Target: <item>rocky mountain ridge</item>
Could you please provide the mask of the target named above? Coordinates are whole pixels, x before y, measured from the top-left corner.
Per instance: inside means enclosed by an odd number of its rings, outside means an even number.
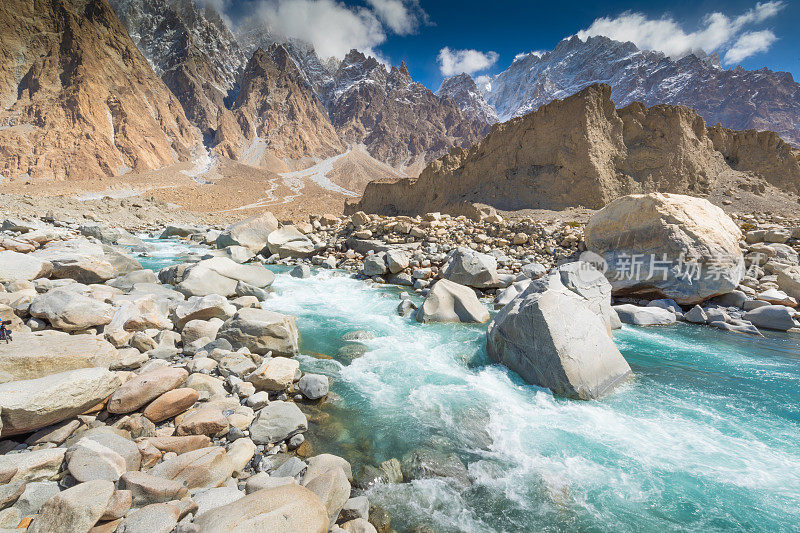
[[[239,93],[230,110],[223,109],[214,140],[214,151],[229,158],[254,166],[275,168],[284,165],[292,169],[292,161],[304,161],[313,164],[312,158],[321,159],[332,157],[345,151],[347,147],[340,139],[321,103],[308,85],[284,46],[276,44],[268,50],[258,49],[251,58],[243,74]]]
[[[247,60],[260,50],[267,50],[279,42],[295,65],[302,84],[308,87],[330,117],[326,120],[319,116],[316,109],[305,110],[300,114],[317,115],[320,122],[312,126],[309,136],[316,137],[324,130],[323,123],[331,121],[337,132],[322,144],[333,146],[343,143],[363,144],[374,158],[397,167],[422,167],[454,146],[470,146],[486,133],[488,121],[463,112],[451,101],[439,97],[420,84],[413,81],[404,65],[390,70],[375,59],[353,50],[342,60],[320,58],[310,43],[280,36],[255,17],[243,23],[233,35],[212,9],[199,10],[190,0],[113,0],[129,31],[155,69],[181,101],[190,119],[206,134],[207,144],[214,146],[223,139],[231,141],[231,121],[225,112],[245,88],[242,78]],[[316,147],[306,152],[291,149],[292,157],[312,159],[320,156]],[[232,150],[230,144],[216,148],[218,152],[233,155],[248,150]],[[276,138],[267,142],[281,144],[288,141]],[[282,120],[294,121],[296,117],[288,117]]]
[[[235,88],[249,57],[242,51],[233,35],[217,12],[211,6],[201,10],[192,0],[111,0],[112,5],[134,41],[156,72],[181,102],[188,118],[208,137],[217,127],[220,112],[225,108],[225,100]]]
[[[612,88],[607,85],[592,85],[567,98],[544,105],[535,112],[494,126],[485,139],[468,150],[456,149],[427,167],[417,179],[372,182],[367,187],[361,200],[348,206],[348,212],[359,211],[388,214],[414,214],[439,211],[459,214],[469,212],[473,203],[487,204],[498,209],[513,210],[537,208],[559,210],[573,205],[599,209],[618,196],[643,192],[672,192],[707,195],[726,177],[743,176],[742,187],[750,179],[761,180],[788,193],[796,194],[800,188],[800,154],[773,132],[735,131],[716,126],[709,128],[696,112],[684,106],[659,105],[648,108],[639,102],[617,110],[611,100]]]
[[[499,121],[497,113],[492,106],[488,104],[472,77],[464,73],[444,79],[436,95],[447,97],[456,103],[465,115],[471,119],[486,124],[493,124]]]
[[[342,62],[333,77],[333,83],[327,95],[327,104],[332,122],[346,142],[364,144],[373,156],[394,166],[406,167],[428,161],[454,146],[466,147],[478,141],[487,130],[487,124],[467,118],[455,103],[446,98],[440,98],[420,83],[413,81],[404,62],[388,71],[385,66],[375,59],[352,49]]]
[[[711,125],[719,123],[724,127],[740,130],[752,129],[775,131],[785,140],[800,147],[800,86],[788,72],[774,72],[764,68],[752,71],[737,67],[733,69],[722,68],[716,55],[705,56],[701,51],[675,60],[659,52],[640,50],[632,42],[623,43],[604,37],[592,37],[584,41],[574,36],[560,42],[552,51],[543,53],[533,52],[518,58],[504,71],[492,77],[481,86],[485,99],[496,111],[501,121],[526,114],[553,100],[567,97],[592,84],[605,83],[611,86],[613,102],[620,108],[638,100],[649,106],[660,104],[684,105],[694,109]]]

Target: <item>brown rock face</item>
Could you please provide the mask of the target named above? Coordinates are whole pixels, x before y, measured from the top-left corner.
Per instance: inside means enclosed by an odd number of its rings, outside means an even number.
[[[329,119],[327,113],[282,45],[274,45],[267,51],[258,48],[243,73],[240,93],[231,110],[223,112],[215,139],[215,151],[230,158],[255,166],[273,166],[277,163],[308,158],[328,158],[343,152],[348,148],[340,139]]]
[[[138,375],[129,380],[112,395],[108,404],[108,411],[115,414],[128,413],[133,411],[173,389],[177,388],[185,382],[189,374],[185,369],[165,367],[148,371]]]
[[[800,189],[800,150],[795,149],[775,133],[771,131],[757,131],[753,130],[737,131],[716,125],[707,129],[716,150],[723,154],[727,163],[734,169],[755,174],[781,189],[797,193]]]
[[[593,85],[570,97],[543,106],[537,111],[495,126],[484,140],[469,150],[457,149],[428,166],[416,180],[380,181],[368,184],[361,201],[347,205],[346,212],[362,211],[389,214],[414,214],[435,211],[463,213],[468,205],[475,202],[506,210],[529,208],[561,209],[570,206],[601,208],[615,198],[628,194],[647,192],[707,193],[722,174],[745,169],[792,192],[800,182],[797,153],[774,135],[706,128],[704,121],[691,109],[680,106],[659,105],[648,108],[637,102],[617,111],[610,98],[611,90],[607,85]]]
[[[328,102],[328,107],[333,124],[347,142],[365,144],[371,156],[395,166],[409,166],[418,160],[429,161],[441,155],[454,146],[469,146],[478,141],[489,128],[485,122],[468,119],[450,98],[440,98],[421,84],[413,81],[404,63],[388,72],[378,61],[353,49],[344,59],[335,75]]]
[[[157,398],[145,408],[143,415],[153,422],[160,422],[183,412],[192,406],[199,399],[199,394],[196,390],[189,388],[179,388],[166,392]]]
[[[197,130],[190,125],[178,101],[155,75],[124,29],[106,0],[8,0],[0,3],[0,103],[0,174],[6,177],[32,177],[71,179],[117,175],[129,170],[154,169],[188,159],[200,140]]]

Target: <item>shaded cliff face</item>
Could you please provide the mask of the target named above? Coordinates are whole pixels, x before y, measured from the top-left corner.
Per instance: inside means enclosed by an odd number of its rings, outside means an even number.
[[[464,212],[464,204],[481,203],[505,210],[532,208],[560,209],[572,206],[600,208],[615,198],[626,194],[657,191],[700,195],[709,193],[722,174],[738,171],[748,172],[789,192],[797,192],[800,182],[799,155],[773,133],[740,132],[718,128],[707,129],[703,120],[691,109],[680,106],[659,105],[648,108],[638,102],[617,110],[611,100],[611,88],[606,85],[593,85],[568,98],[551,102],[533,113],[496,125],[484,140],[469,150],[456,149],[427,167],[417,180],[369,183],[360,202],[350,205],[348,209],[391,214],[415,214],[433,211]]]
[[[688,55],[675,61],[659,52],[639,50],[633,43],[622,43],[603,37],[593,37],[584,41],[573,37],[560,42],[554,50],[543,54],[531,53],[516,60],[503,72],[495,76],[482,88],[486,99],[502,120],[524,115],[555,99],[564,98],[594,83],[602,82],[611,85],[613,102],[620,108],[638,100],[649,106],[660,104],[684,105],[695,109],[708,124],[717,124],[738,130],[753,129],[775,131],[786,141],[800,147],[800,85],[793,80],[791,74],[764,69],[749,71],[739,67],[729,70],[721,68],[716,55],[706,56]]]
[[[231,109],[223,112],[214,141],[217,153],[250,165],[277,168],[283,165],[293,169],[292,161],[299,161],[309,158],[328,158],[345,151],[347,147],[340,139],[321,103],[307,84],[285,47],[274,44],[268,51],[257,49],[243,73],[240,92]]]
[[[156,75],[130,38],[106,0],[4,0],[0,5],[0,167],[0,176],[73,179],[118,175],[129,170],[154,169],[189,159],[194,149],[201,148],[199,134],[187,119],[179,102]]]
[[[419,160],[430,161],[455,146],[469,146],[481,138],[488,128],[487,124],[468,119],[454,102],[446,98],[440,98],[421,84],[413,81],[404,63],[388,71],[375,59],[353,50],[344,59],[336,72],[326,97],[327,106],[334,125],[347,142],[365,144],[372,156],[395,166],[408,166]]]
[[[225,109],[224,101],[234,89],[247,60],[230,30],[218,14],[211,8],[201,9],[191,0],[109,0],[134,41],[157,73],[182,104],[187,116],[207,137],[211,136],[216,128],[220,113]]]

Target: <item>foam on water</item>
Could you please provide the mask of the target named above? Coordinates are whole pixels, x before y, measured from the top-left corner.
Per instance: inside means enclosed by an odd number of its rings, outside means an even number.
[[[196,254],[203,254],[207,252],[208,248],[180,239],[161,239],[153,238],[146,234],[137,235],[143,242],[143,246],[127,246],[129,253],[139,261],[143,268],[157,271],[163,268],[182,262],[187,255]]]
[[[318,437],[326,450],[350,457],[356,470],[365,463],[375,465],[424,445],[457,455],[467,467],[473,482],[467,490],[442,479],[417,480],[409,484],[380,485],[370,490],[371,502],[387,507],[399,532],[422,523],[437,531],[622,530],[788,530],[800,521],[800,347],[796,337],[785,335],[756,339],[695,326],[678,325],[664,328],[625,328],[614,337],[638,377],[601,402],[559,400],[543,389],[524,384],[517,375],[487,361],[485,350],[485,326],[421,324],[396,315],[397,290],[373,287],[327,270],[303,281],[280,273],[275,282],[276,295],[264,307],[298,316],[303,352],[333,355],[336,361],[301,355],[302,368],[334,377],[333,391],[341,398],[331,406],[338,430]],[[363,342],[369,351],[351,362],[336,356],[344,333],[361,329],[371,331],[376,338]]]

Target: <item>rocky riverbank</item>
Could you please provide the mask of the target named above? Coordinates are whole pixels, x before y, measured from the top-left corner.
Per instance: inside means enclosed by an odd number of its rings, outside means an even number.
[[[0,528],[28,527],[32,531],[256,531],[372,531],[369,501],[352,490],[353,471],[346,459],[311,449],[303,434],[316,422],[309,420],[329,395],[328,377],[299,371],[299,334],[293,317],[258,308],[275,276],[261,266],[240,264],[223,255],[161,271],[160,277],[179,276],[174,285],[162,284],[153,271],[143,269],[127,250],[147,251],[148,245],[121,228],[82,226],[42,217],[46,220],[4,220],[0,266],[0,316],[9,322],[14,341],[0,344]],[[388,530],[385,514],[373,508],[380,531]]]
[[[299,371],[300,338],[295,317],[266,309],[275,275],[262,264],[287,264],[295,278],[309,277],[312,268],[341,268],[369,282],[405,286],[396,311],[420,322],[488,322],[488,356],[556,394],[583,399],[603,397],[629,378],[632,372],[608,334],[621,324],[660,325],[684,321],[757,336],[763,329],[794,331],[798,324],[800,229],[792,221],[743,217],[732,220],[708,204],[674,195],[644,195],[607,208],[588,221],[508,219],[488,210],[471,218],[431,214],[419,217],[312,216],[307,223],[282,224],[269,213],[217,228],[195,219],[161,225],[144,219],[114,226],[54,215],[5,219],[0,237],[0,318],[10,321],[14,342],[0,345],[0,528],[28,527],[33,531],[227,531],[232,530],[389,531],[389,517],[359,492],[374,482],[403,482],[419,477],[469,478],[458,460],[426,449],[355,472],[348,459],[314,449],[304,435],[324,420],[321,409],[331,397],[327,376]],[[710,268],[714,244],[726,253],[725,274],[699,285],[684,272],[666,269],[666,284],[651,276],[634,284],[609,273],[609,263],[624,253],[630,257],[656,251],[659,260],[695,260]],[[209,246],[156,273],[140,268],[152,248],[133,233],[147,228],[155,236]],[[621,228],[649,238],[629,241],[613,233]],[[602,243],[616,238],[613,259]],[[570,366],[576,357],[591,364]]]

